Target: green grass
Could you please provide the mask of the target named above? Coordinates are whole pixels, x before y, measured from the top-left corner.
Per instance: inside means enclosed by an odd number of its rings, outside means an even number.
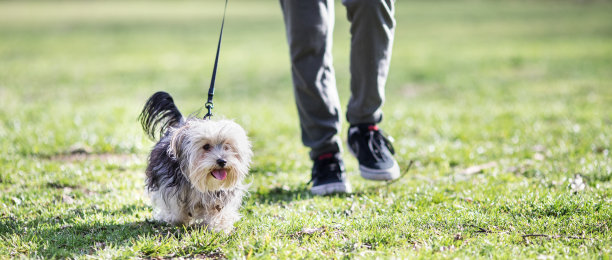
[[[301,143],[281,14],[277,1],[232,0],[229,4],[215,97],[215,116],[234,119],[248,130],[255,152],[250,191],[235,231],[229,235],[215,234],[199,228],[166,226],[151,221],[151,210],[143,187],[147,154],[153,143],[146,138],[136,119],[147,97],[159,89],[171,92],[184,114],[196,112],[204,105],[224,1],[0,1],[0,258],[152,258],[159,257],[264,258],[590,258],[609,259],[612,253],[612,112],[612,3],[608,1],[397,1],[397,30],[382,127],[395,138],[397,158],[404,169],[410,160],[416,162],[405,178],[389,186],[360,179],[355,159],[344,153],[355,194],[313,198],[307,187],[311,163]],[[348,27],[342,5],[337,3],[334,54],[339,89],[343,105],[348,101]],[[573,190],[571,184],[578,174],[586,182],[585,190]],[[479,172],[464,172],[471,166],[482,166]]]

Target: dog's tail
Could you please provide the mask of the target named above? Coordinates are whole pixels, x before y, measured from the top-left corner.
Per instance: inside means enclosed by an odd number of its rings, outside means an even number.
[[[139,120],[144,130],[151,139],[156,140],[156,133],[161,138],[168,128],[179,124],[183,118],[181,113],[175,105],[172,97],[168,93],[160,91],[152,95],[147,101],[139,117]]]

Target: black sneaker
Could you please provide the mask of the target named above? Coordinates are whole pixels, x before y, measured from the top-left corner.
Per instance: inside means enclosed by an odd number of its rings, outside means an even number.
[[[394,150],[390,140],[385,137],[377,125],[371,124],[352,125],[348,131],[348,147],[350,152],[358,159],[361,176],[366,179],[373,180],[391,180],[396,179],[401,175],[397,161],[393,158]]]
[[[312,169],[312,176],[311,181],[313,185],[310,192],[315,195],[326,195],[334,193],[351,193],[351,187],[346,177],[344,164],[339,154],[328,153],[319,156],[317,160],[314,161],[314,165]]]

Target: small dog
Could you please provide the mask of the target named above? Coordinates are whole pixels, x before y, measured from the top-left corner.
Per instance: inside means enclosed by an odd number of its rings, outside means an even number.
[[[233,229],[233,224],[241,218],[238,212],[247,187],[243,181],[249,170],[252,155],[251,146],[245,131],[242,127],[230,120],[206,120],[193,117],[184,118],[175,105],[171,96],[164,92],[157,92],[148,99],[139,118],[145,132],[154,140],[159,134],[159,140],[151,151],[146,172],[146,186],[154,206],[154,219],[173,224],[203,224],[210,230],[229,232]]]

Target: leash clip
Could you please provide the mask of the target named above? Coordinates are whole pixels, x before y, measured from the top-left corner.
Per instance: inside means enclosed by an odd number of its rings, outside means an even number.
[[[213,103],[211,102],[206,102],[205,106],[207,109],[207,114],[202,118],[204,119],[208,119],[210,120],[213,114],[212,115],[212,110],[214,107]]]

